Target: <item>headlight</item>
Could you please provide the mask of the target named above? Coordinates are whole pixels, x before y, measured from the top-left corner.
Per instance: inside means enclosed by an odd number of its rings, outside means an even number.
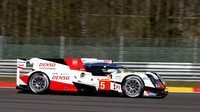
[[[156,88],[158,87],[158,88],[162,86],[164,86],[165,88],[165,82],[161,76],[157,74],[152,72],[150,72],[146,73],[146,74],[150,79],[152,83],[153,83]],[[160,84],[161,83],[163,84]],[[163,88],[164,87],[162,87],[162,88]]]
[[[166,84],[164,80],[159,74],[155,73],[154,73],[159,79],[163,84],[165,87]]]

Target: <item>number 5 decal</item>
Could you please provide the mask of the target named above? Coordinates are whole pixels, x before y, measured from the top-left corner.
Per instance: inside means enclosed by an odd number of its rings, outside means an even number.
[[[99,90],[110,90],[110,79],[102,79],[101,81],[100,79],[99,86]]]
[[[100,89],[104,90],[105,88],[105,82],[100,82]]]

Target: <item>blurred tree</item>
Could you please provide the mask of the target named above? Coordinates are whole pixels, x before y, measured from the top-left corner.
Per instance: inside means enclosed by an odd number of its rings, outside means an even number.
[[[32,0],[28,0],[27,3],[28,3],[27,6],[28,6],[27,9],[27,15],[26,28],[26,36],[30,37],[31,35],[31,25],[32,11]]]
[[[71,37],[119,37],[123,31],[123,36],[128,37],[158,37],[162,38],[177,37],[189,37],[194,35],[199,36],[198,32],[200,20],[200,0],[33,0],[0,0],[0,13],[1,11],[0,20],[0,35],[8,36],[23,37],[58,37],[62,36]]]
[[[1,35],[6,36],[6,17],[7,9],[7,5],[8,1],[6,0],[4,0],[0,3],[2,3],[2,6],[1,13],[2,11],[1,16]]]

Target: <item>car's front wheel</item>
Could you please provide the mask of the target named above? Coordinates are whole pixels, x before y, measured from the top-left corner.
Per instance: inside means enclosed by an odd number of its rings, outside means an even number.
[[[143,94],[144,89],[144,85],[141,79],[137,76],[130,76],[126,78],[125,78],[122,85],[122,89],[124,94],[129,97],[141,97]]]
[[[49,84],[49,80],[46,74],[42,73],[34,73],[29,80],[29,87],[32,92],[38,94],[43,93],[48,89],[50,82]]]

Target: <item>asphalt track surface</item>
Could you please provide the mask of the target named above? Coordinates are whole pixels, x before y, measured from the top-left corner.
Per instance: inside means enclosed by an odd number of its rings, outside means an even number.
[[[200,112],[200,93],[169,93],[169,95],[163,99],[159,98],[131,98],[116,96],[111,95],[113,94],[107,94],[87,95],[82,93],[80,94],[75,93],[57,92],[52,92],[45,94],[41,95],[37,95],[27,92],[21,92],[13,88],[0,88],[0,112],[65,112],[93,112]]]

